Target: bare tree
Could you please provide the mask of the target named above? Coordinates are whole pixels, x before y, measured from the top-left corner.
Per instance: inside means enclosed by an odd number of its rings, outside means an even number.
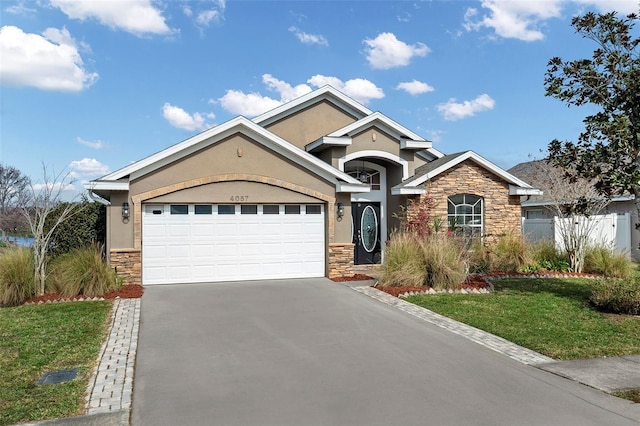
[[[22,228],[20,219],[19,208],[23,206],[27,202],[29,195],[29,186],[30,180],[27,176],[23,175],[21,171],[14,167],[0,164],[0,229],[6,229]]]
[[[544,159],[532,163],[532,171],[535,175],[532,180],[538,186],[544,190],[544,199],[549,203],[545,205],[557,219],[555,223],[556,228],[562,240],[562,249],[566,251],[573,272],[582,272],[584,267],[584,259],[587,248],[590,242],[590,236],[597,225],[596,221],[590,219],[590,217],[601,213],[609,203],[609,199],[600,194],[591,180],[580,178],[570,181],[566,177],[565,170],[554,166]]]
[[[35,295],[44,295],[47,274],[46,267],[47,254],[49,250],[52,237],[57,227],[77,211],[78,207],[77,203],[68,203],[60,210],[58,215],[51,223],[47,223],[47,219],[60,203],[61,195],[66,188],[74,183],[70,173],[49,173],[46,167],[43,163],[43,175],[44,183],[31,185],[32,202],[27,206],[23,206],[23,213],[29,225],[30,230],[33,235],[34,269]]]

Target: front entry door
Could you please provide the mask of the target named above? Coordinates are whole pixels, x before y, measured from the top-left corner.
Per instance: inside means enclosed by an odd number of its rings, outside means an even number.
[[[356,265],[381,263],[381,246],[380,203],[370,202],[352,202],[353,229],[354,256],[354,262]]]

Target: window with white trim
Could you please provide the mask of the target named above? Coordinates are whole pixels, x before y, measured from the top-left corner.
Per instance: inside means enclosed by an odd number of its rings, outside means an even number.
[[[483,235],[483,198],[469,194],[459,194],[448,197],[448,225],[450,230],[461,231],[474,237]]]

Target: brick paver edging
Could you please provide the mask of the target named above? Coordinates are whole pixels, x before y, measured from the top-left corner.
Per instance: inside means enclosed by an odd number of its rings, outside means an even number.
[[[140,314],[140,298],[133,299],[115,299],[112,310],[109,337],[103,344],[98,356],[98,361],[87,389],[86,406],[88,414],[102,413],[130,409],[132,398],[134,367],[137,348]]]
[[[524,364],[534,365],[552,362],[556,360],[543,355],[508,341],[502,338],[468,325],[462,323],[406,301],[374,288],[370,286],[361,286],[357,287],[350,287],[355,290],[416,317],[450,331],[509,357]]]

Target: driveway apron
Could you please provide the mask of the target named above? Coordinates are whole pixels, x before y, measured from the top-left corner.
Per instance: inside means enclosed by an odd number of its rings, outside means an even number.
[[[490,425],[622,425],[640,423],[640,412],[631,403],[514,360],[327,279],[294,280],[153,286],[147,287],[142,301],[140,330],[134,383],[132,424],[137,425]]]

